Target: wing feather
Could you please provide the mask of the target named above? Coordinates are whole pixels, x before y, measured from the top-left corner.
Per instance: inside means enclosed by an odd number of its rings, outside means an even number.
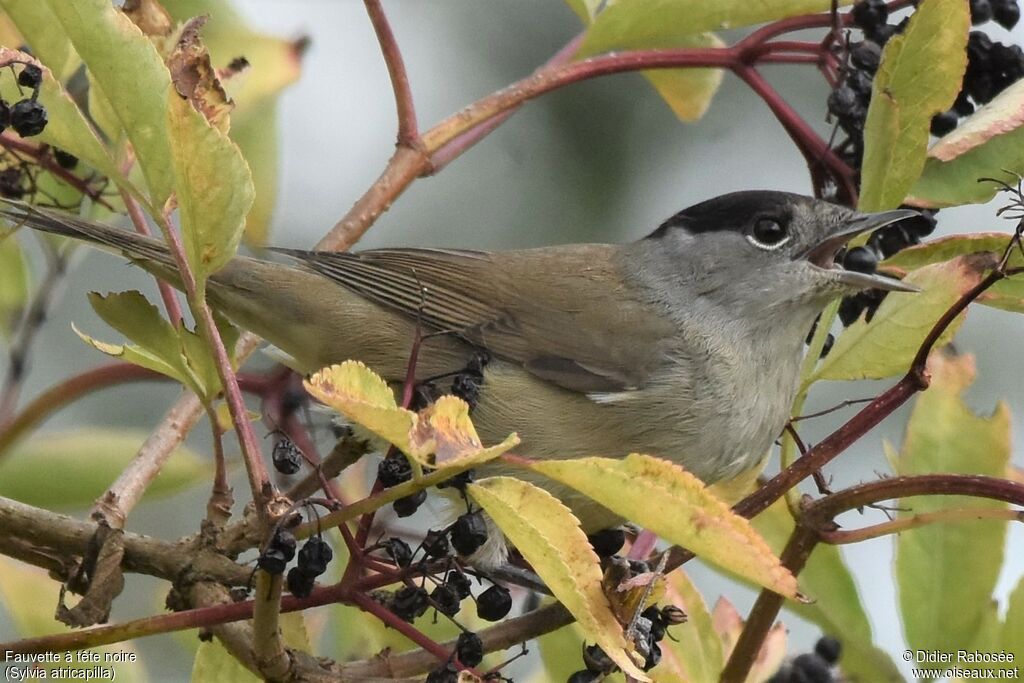
[[[612,245],[575,245],[493,253],[444,249],[382,249],[356,253],[279,250],[300,260],[309,268],[373,302],[395,309],[437,330],[453,332],[500,357],[521,363],[530,373],[569,389],[585,393],[626,391],[641,387],[653,368],[663,362],[662,348],[670,342],[675,330],[640,294],[623,285]]]

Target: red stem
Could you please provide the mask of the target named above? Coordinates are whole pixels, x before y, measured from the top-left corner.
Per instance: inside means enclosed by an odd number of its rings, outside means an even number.
[[[394,92],[398,121],[397,143],[401,146],[416,146],[419,142],[419,137],[413,99],[407,73],[398,45],[379,0],[364,0],[368,15],[375,30],[388,71]]]

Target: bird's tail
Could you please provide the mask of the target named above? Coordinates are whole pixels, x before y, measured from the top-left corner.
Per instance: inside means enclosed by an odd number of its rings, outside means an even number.
[[[165,245],[159,240],[132,232],[111,227],[99,222],[82,219],[68,213],[39,208],[22,202],[0,198],[0,215],[17,227],[24,225],[36,230],[83,240],[122,254],[146,268],[163,276],[176,270],[173,259]]]

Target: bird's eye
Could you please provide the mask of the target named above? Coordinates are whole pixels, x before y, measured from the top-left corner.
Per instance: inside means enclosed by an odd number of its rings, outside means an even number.
[[[747,236],[749,241],[756,247],[767,250],[774,250],[780,247],[789,240],[789,236],[784,226],[777,220],[773,218],[762,217],[756,220],[751,231]]]

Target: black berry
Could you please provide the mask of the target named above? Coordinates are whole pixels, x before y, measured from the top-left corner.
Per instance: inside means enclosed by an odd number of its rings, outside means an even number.
[[[475,475],[474,470],[470,469],[459,473],[437,485],[437,489],[453,488],[459,491],[464,491],[466,486],[474,481]]]
[[[447,585],[442,584],[438,586],[432,591],[430,596],[434,607],[440,612],[450,617],[458,613],[461,601],[454,589]]]
[[[595,644],[584,647],[583,653],[583,661],[588,670],[597,673],[606,673],[610,672],[615,668],[615,664],[599,645]]]
[[[798,655],[793,661],[792,664],[794,679],[811,683],[832,683],[833,679],[829,665],[819,655],[811,653]],[[803,678],[798,678],[801,674]]]
[[[276,470],[281,473],[288,475],[295,474],[301,468],[302,456],[300,451],[291,438],[281,433],[273,448],[272,455],[272,461]]]
[[[641,613],[641,616],[649,620],[651,624],[650,635],[651,640],[655,642],[661,641],[665,635],[665,624],[662,619],[661,610],[655,606],[650,606]]]
[[[0,133],[10,124],[11,108],[6,100],[0,99]]]
[[[410,480],[412,476],[412,469],[407,459],[402,455],[397,455],[383,459],[378,466],[378,479],[384,488],[389,488],[406,481]]]
[[[11,167],[0,171],[0,196],[15,199],[21,198],[25,193],[25,189],[23,183],[23,174],[21,168],[15,167]]]
[[[958,121],[958,116],[956,111],[951,109],[936,115],[931,119],[930,130],[931,134],[937,137],[945,136],[956,128]]]
[[[453,663],[449,662],[437,669],[430,672],[425,679],[425,683],[457,683],[459,679],[459,675],[458,670]]]
[[[429,605],[429,601],[427,593],[423,588],[406,586],[397,591],[388,602],[387,606],[397,616],[410,623],[426,612]]]
[[[306,597],[311,594],[315,581],[315,576],[308,574],[300,567],[294,567],[287,572],[286,583],[289,592],[298,597]]]
[[[78,158],[75,156],[63,150],[55,149],[54,152],[54,157],[59,166],[69,170],[75,168],[78,163]]]
[[[460,600],[464,599],[470,596],[471,592],[471,585],[469,577],[462,573],[457,571],[452,571],[446,577],[445,584],[452,588]]]
[[[649,644],[649,650],[644,663],[643,668],[644,671],[648,671],[656,666],[661,661],[662,653],[660,646],[656,642],[650,641]]]
[[[884,0],[861,0],[854,5],[851,12],[854,23],[860,28],[865,31],[871,31],[875,29],[886,22],[888,17],[888,10]]]
[[[488,535],[487,525],[480,510],[475,512],[467,513],[460,516],[451,527],[451,544],[460,555],[465,556],[471,555],[475,552],[487,541]]]
[[[869,40],[865,40],[853,46],[850,52],[850,59],[852,64],[858,68],[872,74],[876,72],[880,62],[881,56],[881,47],[873,41]]]
[[[449,544],[447,535],[444,531],[429,530],[424,538],[422,545],[423,551],[428,557],[435,558],[441,558],[447,556],[449,551]]]
[[[609,557],[619,552],[622,548],[625,542],[625,532],[620,528],[604,529],[588,536],[588,540],[596,553],[599,557]]]
[[[599,680],[602,674],[583,669],[575,672],[569,676],[566,683],[594,683]]]
[[[820,353],[820,357],[823,358],[830,352],[834,344],[835,340],[833,333],[829,333],[826,337]]]
[[[394,561],[397,566],[404,567],[411,565],[413,554],[408,544],[404,541],[398,538],[390,538],[382,543],[382,547],[388,555]]]
[[[22,86],[35,89],[41,84],[42,78],[42,71],[39,66],[32,64],[25,64],[18,76],[18,84]]]
[[[993,16],[995,20],[999,25],[1008,30],[1012,29],[1019,21],[1021,14],[1019,6],[1016,0],[1004,0],[992,5]]]
[[[269,547],[260,555],[257,561],[257,566],[263,570],[270,574],[277,575],[282,574],[291,558],[284,552],[277,548]]]
[[[47,122],[47,112],[44,106],[33,99],[25,99],[18,102],[12,107],[10,117],[11,125],[20,137],[29,137],[39,134],[45,129]]]
[[[407,517],[414,514],[427,498],[427,493],[424,489],[415,493],[397,500],[393,502],[392,506],[395,512],[398,517]]]
[[[483,657],[483,645],[481,640],[474,632],[461,632],[456,642],[455,653],[460,663],[466,666],[474,667],[482,661]]]
[[[871,274],[876,271],[878,262],[877,258],[873,250],[865,247],[855,247],[847,251],[843,263],[843,267],[848,270]]]
[[[333,557],[333,552],[329,544],[324,541],[319,537],[314,536],[308,539],[298,553],[298,566],[307,574],[313,577],[321,575],[325,572],[329,563]]]
[[[512,601],[510,592],[504,587],[495,584],[477,596],[477,612],[479,617],[488,621],[497,621],[505,617],[511,609]]]
[[[972,24],[976,25],[987,22],[993,18],[993,11],[991,6],[989,0],[970,0],[969,4]]]
[[[814,651],[826,662],[833,665],[838,662],[841,652],[841,644],[836,638],[829,636],[824,636],[815,643]]]

